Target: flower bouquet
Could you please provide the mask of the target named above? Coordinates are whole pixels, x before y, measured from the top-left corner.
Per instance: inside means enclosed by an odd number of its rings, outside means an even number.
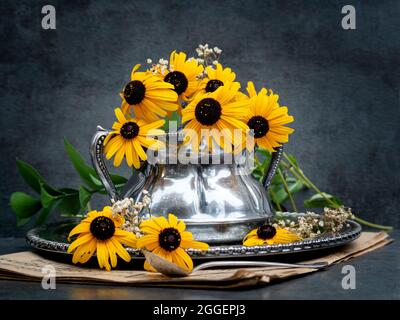
[[[22,192],[13,193],[9,202],[20,225],[27,223],[32,217],[37,216],[36,224],[42,224],[51,213],[57,211],[64,216],[75,216],[83,219],[69,233],[68,240],[73,242],[67,247],[74,263],[85,263],[96,253],[99,266],[108,270],[117,266],[117,256],[128,262],[132,256],[126,251],[127,247],[150,251],[188,271],[192,270],[194,264],[187,250],[207,250],[209,245],[187,226],[191,223],[184,210],[188,205],[182,200],[176,201],[172,207],[166,207],[166,203],[175,201],[169,197],[158,207],[152,203],[160,203],[159,193],[148,183],[149,177],[162,176],[165,172],[155,171],[152,160],[157,159],[170,142],[164,137],[170,137],[174,128],[180,139],[177,146],[192,154],[245,156],[253,161],[251,179],[260,181],[259,185],[268,186],[268,198],[263,195],[257,196],[258,187],[249,186],[251,180],[244,180],[242,195],[230,199],[243,201],[229,205],[238,207],[246,201],[266,215],[249,229],[249,224],[243,222],[243,216],[232,209],[229,216],[239,220],[238,225],[246,224],[247,229],[234,229],[236,234],[246,231],[240,238],[244,246],[258,246],[290,243],[316,237],[325,232],[339,232],[346,224],[347,219],[355,219],[364,224],[383,229],[391,228],[372,224],[354,216],[337,197],[321,191],[302,171],[295,157],[282,151],[282,144],[287,143],[294,130],[288,126],[295,120],[288,112],[288,107],[280,105],[278,94],[267,87],[257,90],[253,82],[249,81],[243,90],[231,68],[222,65],[220,61],[222,50],[217,47],[211,48],[207,44],[196,47],[197,57],[187,57],[186,53],[173,51],[169,60],[159,59],[156,64],[147,58],[148,68],[143,68],[138,64],[133,67],[129,81],[120,93],[122,105],[114,109],[115,119],[111,130],[103,132],[103,137],[97,150],[99,159],[113,159],[114,166],[118,167],[125,161],[143,181],[140,188],[133,188],[125,177],[108,173],[101,161],[95,168],[86,164],[79,152],[66,140],[65,145],[67,153],[84,184],[78,188],[54,188],[32,166],[18,159],[17,164],[21,175],[39,196],[34,197]],[[279,213],[287,211],[298,212],[295,197],[303,189],[311,189],[315,193],[304,201],[304,208],[325,208],[322,216],[311,212],[296,220],[290,220]],[[224,207],[230,200],[225,198],[220,185],[203,182],[199,184],[199,175],[194,175],[190,181],[201,186],[188,191],[184,186],[179,194],[201,194],[207,198],[206,188],[216,190],[213,200],[217,204],[224,200]],[[100,210],[91,210],[90,200],[95,193],[110,194],[112,204]],[[190,203],[196,204],[202,201],[208,206],[205,212],[219,217],[227,212],[217,206],[217,210],[199,196]],[[238,180],[232,180],[232,185],[226,188],[226,184],[233,171],[224,176],[225,189],[232,189],[239,184]],[[144,265],[146,270],[156,271],[147,260]],[[171,180],[165,179],[162,183],[163,191]],[[254,200],[243,200],[240,196],[249,198],[252,192]],[[191,177],[188,170],[181,178]],[[207,237],[211,239],[213,231],[208,231]],[[190,214],[200,214],[195,210]],[[150,189],[146,191],[146,182]]]

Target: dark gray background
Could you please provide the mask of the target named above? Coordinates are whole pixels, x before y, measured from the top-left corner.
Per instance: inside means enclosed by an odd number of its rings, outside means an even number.
[[[249,80],[254,80],[257,86],[267,85],[280,94],[282,104],[287,105],[296,119],[294,126],[296,131],[286,148],[297,156],[306,173],[324,190],[341,198],[361,217],[385,224],[400,226],[399,149],[399,48],[399,0],[341,1],[205,1],[1,1],[0,98],[1,196],[0,236],[23,234],[23,229],[17,230],[13,215],[7,205],[12,191],[30,191],[16,171],[15,158],[20,158],[32,164],[55,186],[78,186],[79,179],[67,158],[63,146],[63,137],[67,137],[89,160],[88,149],[89,141],[98,123],[108,127],[114,121],[113,108],[120,104],[118,93],[128,80],[132,65],[145,62],[146,58],[168,57],[170,52],[175,49],[193,53],[197,44],[206,42],[224,49],[223,63],[233,68],[244,85]],[[357,11],[357,29],[346,31],[341,28],[341,7],[346,4],[354,4]],[[41,30],[41,7],[52,3],[57,9],[57,30]]]

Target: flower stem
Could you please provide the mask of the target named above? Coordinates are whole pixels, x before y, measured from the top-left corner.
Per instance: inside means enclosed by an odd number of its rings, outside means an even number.
[[[296,212],[298,211],[292,195],[289,189],[288,185],[282,172],[280,168],[279,167],[277,171],[282,180],[284,188],[286,192],[287,193],[291,203],[292,209]]]
[[[282,208],[280,204],[277,200],[275,192],[271,189],[273,188],[270,188],[269,191],[271,194],[271,196],[275,204],[276,204],[279,211],[282,211]]]
[[[360,218],[355,216],[354,219],[356,221],[360,223],[361,224],[378,229],[386,231],[392,231],[393,229],[393,227],[391,226],[386,226],[375,224]]]
[[[337,208],[341,206],[334,202],[328,197],[313,183],[311,181],[303,172],[303,171],[298,168],[291,160],[286,153],[283,153],[284,156],[287,161],[291,164],[293,168],[295,168],[297,172],[302,178],[309,186],[312,189],[319,194],[326,200],[335,208]]]
[[[309,189],[310,189],[310,186],[308,182],[304,180],[304,178],[300,175],[297,173],[296,168],[282,160],[281,163],[285,168],[289,170],[292,174],[294,176],[299,180]]]
[[[83,218],[87,217],[83,214],[62,214],[59,216],[63,217],[70,218]]]
[[[285,158],[295,170],[307,184],[319,194],[332,205],[333,208],[338,208],[341,206],[333,201],[328,197],[313,183],[311,181],[296,164],[294,164],[285,152],[283,154]],[[380,225],[370,222],[355,216],[354,219],[356,221],[363,225],[375,228],[381,230],[389,231],[393,230],[393,227]]]

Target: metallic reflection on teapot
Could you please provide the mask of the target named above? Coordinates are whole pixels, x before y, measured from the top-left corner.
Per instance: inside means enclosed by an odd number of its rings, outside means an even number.
[[[99,127],[98,131],[92,139],[91,150],[93,164],[111,198],[116,199],[131,197],[139,201],[143,195],[142,191],[147,190],[151,195],[152,201],[149,210],[152,216],[167,216],[171,213],[184,220],[187,226],[197,240],[213,244],[241,242],[243,238],[251,229],[255,228],[269,220],[274,214],[269,202],[266,191],[276,170],[282,154],[282,147],[273,153],[269,167],[267,171],[262,184],[251,175],[251,167],[250,162],[252,155],[246,152],[241,155],[240,161],[232,161],[232,155],[228,156],[220,150],[212,155],[201,149],[196,153],[191,150],[189,145],[182,146],[181,141],[182,137],[178,134],[167,134],[167,148],[158,154],[158,162],[151,161],[143,163],[142,167],[134,172],[132,176],[119,194],[112,182],[104,162],[103,149],[103,141],[109,132]],[[177,152],[182,155],[186,155],[186,161],[180,161]]]

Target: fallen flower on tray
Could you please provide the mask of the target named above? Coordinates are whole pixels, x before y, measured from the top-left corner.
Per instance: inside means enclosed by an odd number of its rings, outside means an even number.
[[[88,213],[87,217],[80,222],[69,234],[68,239],[78,234],[77,239],[70,244],[67,252],[70,253],[74,252],[72,261],[75,263],[85,263],[96,253],[100,268],[104,268],[108,271],[117,266],[117,255],[127,262],[131,261],[131,257],[122,244],[132,247],[136,247],[136,237],[133,233],[120,229],[124,222],[124,218],[120,216],[116,217],[112,212],[111,207],[107,206],[101,211],[92,211]]]
[[[142,222],[140,228],[144,236],[138,239],[137,246],[139,248],[144,248],[179,266],[188,271],[193,270],[193,262],[191,258],[184,249],[193,248],[203,250],[207,250],[209,246],[206,243],[195,241],[191,232],[185,231],[186,227],[184,221],[180,220],[173,214],[169,214],[168,220],[164,217],[156,217]],[[149,271],[157,271],[145,260],[144,268]]]
[[[271,225],[267,224],[263,225],[256,229],[254,229],[247,234],[243,241],[243,245],[248,246],[267,245],[278,244],[282,244],[289,243],[302,240],[301,238],[295,234],[287,230],[280,228],[276,228]]]

